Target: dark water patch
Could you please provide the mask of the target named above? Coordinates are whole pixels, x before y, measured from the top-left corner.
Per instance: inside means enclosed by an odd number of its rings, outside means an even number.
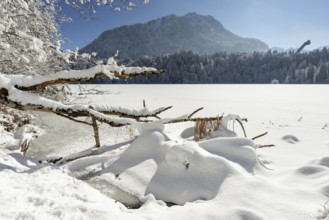
[[[72,173],[72,176],[87,183],[87,184],[96,189],[105,195],[121,203],[126,207],[129,209],[136,209],[140,208],[143,204],[143,202],[136,196],[113,184],[105,179],[95,176],[95,173],[84,170],[80,171],[79,171]]]

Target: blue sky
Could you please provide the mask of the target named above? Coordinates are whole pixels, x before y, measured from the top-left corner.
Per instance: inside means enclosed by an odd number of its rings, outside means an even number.
[[[323,46],[329,46],[329,0],[150,0],[149,4],[144,5],[140,4],[132,11],[126,11],[114,12],[105,8],[99,8],[93,21],[86,21],[79,18],[79,15],[71,10],[67,10],[68,15],[73,18],[73,22],[61,25],[61,33],[71,41],[63,45],[64,49],[73,49],[76,47],[82,48],[100,35],[103,31],[124,25],[142,23],[171,14],[182,15],[191,12],[195,12],[202,15],[211,15],[222,23],[225,28],[238,35],[245,37],[253,37],[262,40],[271,47],[281,47],[285,49],[298,47],[309,38],[313,42],[307,49],[314,49]]]

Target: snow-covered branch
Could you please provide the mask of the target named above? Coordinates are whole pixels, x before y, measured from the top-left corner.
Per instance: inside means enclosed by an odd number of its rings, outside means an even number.
[[[10,80],[13,85],[17,88],[24,91],[34,91],[42,90],[49,86],[60,84],[71,83],[76,83],[87,82],[92,81],[100,77],[106,76],[110,78],[126,78],[132,76],[158,74],[162,72],[155,69],[156,68],[140,67],[130,67],[120,66],[116,65],[98,65],[86,70],[79,70],[61,71],[54,74],[47,75],[43,76],[27,75],[6,75],[5,77]]]
[[[149,74],[157,74],[161,72],[154,68],[144,67],[127,67],[122,65],[118,65],[114,58],[110,58],[106,65],[97,65],[89,69],[83,70],[60,71],[55,74],[43,75],[20,75],[0,74],[0,103],[17,109],[24,110],[44,111],[53,112],[68,118],[81,117],[92,117],[99,121],[105,122],[113,126],[122,126],[128,124],[132,124],[132,119],[139,122],[140,118],[154,117],[158,117],[157,115],[172,107],[161,108],[151,111],[146,109],[138,110],[133,110],[121,108],[114,108],[110,106],[76,105],[66,105],[60,102],[43,97],[36,93],[41,91],[50,86],[59,84],[70,83],[78,83],[92,81],[99,77],[104,76],[112,78],[118,77],[118,78]],[[122,118],[130,119],[128,121]],[[114,118],[107,115],[115,116]]]
[[[41,97],[36,94],[31,93],[19,90],[15,88],[10,88],[9,90],[6,88],[0,88],[0,103],[20,110],[29,110],[36,111],[53,112],[57,114],[66,115],[72,117],[88,117],[93,116],[99,121],[108,123],[112,126],[122,126],[134,123],[140,120],[140,118],[155,117],[159,114],[172,107],[165,107],[150,111],[146,109],[138,110],[134,110],[122,108],[117,108],[108,106],[88,105],[66,105],[60,102]]]
[[[14,75],[8,75],[0,74],[0,104],[20,110],[29,110],[51,112],[77,122],[83,122],[74,118],[81,117],[88,117],[92,118],[92,124],[84,122],[83,123],[93,126],[96,144],[96,148],[100,146],[97,121],[104,122],[113,127],[118,127],[135,124],[143,118],[154,117],[159,118],[157,115],[171,108],[172,107],[165,107],[150,111],[145,108],[141,110],[134,110],[103,105],[74,105],[64,104],[58,101],[42,97],[38,94],[25,90],[33,90],[35,91],[44,89],[48,86],[60,83],[74,82],[78,82],[90,80],[101,74],[111,77],[120,77],[126,75],[144,74],[149,72],[151,74],[158,72],[152,68],[125,68],[124,66],[108,65],[100,65],[84,71],[68,71],[46,76],[34,76]],[[25,153],[28,148],[28,143],[27,141],[22,149]],[[136,72],[132,72],[131,70],[136,70]]]

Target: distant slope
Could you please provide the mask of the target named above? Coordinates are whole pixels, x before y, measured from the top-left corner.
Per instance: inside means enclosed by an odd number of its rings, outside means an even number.
[[[100,57],[106,57],[113,56],[118,49],[120,52],[120,58],[137,58],[145,55],[149,56],[153,55],[170,54],[175,52],[191,50],[197,53],[208,54],[212,54],[218,52],[242,52],[265,51],[270,49],[265,43],[259,40],[251,38],[244,38],[236,35],[225,29],[221,23],[210,16],[204,16],[194,13],[190,13],[180,17],[175,15],[171,15],[148,22],[144,24],[139,24],[124,26],[103,32],[99,37],[81,50],[84,52],[97,52]]]

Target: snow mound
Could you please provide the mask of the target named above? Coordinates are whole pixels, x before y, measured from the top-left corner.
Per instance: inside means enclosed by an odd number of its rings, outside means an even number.
[[[183,143],[174,145],[167,150],[164,160],[158,164],[158,168],[147,187],[145,194],[153,194],[155,197],[164,201],[182,205],[187,202],[191,202],[197,200],[209,200],[215,198],[222,183],[230,174],[234,173],[234,169],[230,165],[228,161],[223,158],[213,155],[199,147],[196,142],[185,142]]]
[[[329,168],[329,157],[324,157],[319,160],[317,161],[316,162],[317,165],[325,166]]]
[[[281,139],[287,142],[287,143],[294,144],[298,142],[300,142],[300,141],[296,136],[292,135],[286,135],[281,138]]]
[[[229,160],[236,163],[244,168],[247,172],[253,172],[253,169],[259,164],[257,155],[255,149],[255,145],[253,141],[249,139],[245,138],[233,137],[226,138],[217,138],[209,140],[199,142],[199,146],[211,153],[219,156],[224,157]]]
[[[160,163],[164,158],[166,152],[172,143],[170,143],[165,135],[157,131],[149,133],[145,133],[139,136],[126,150],[126,151],[121,154],[119,158],[109,165],[110,166],[106,169],[107,171],[117,175],[120,174],[126,170],[139,164],[149,159],[153,159],[156,163]]]
[[[226,215],[223,219],[233,219],[250,220],[263,220],[267,219],[267,218],[259,213],[258,213],[254,210],[238,207],[240,208],[234,208],[229,210]]]
[[[317,174],[322,172],[328,170],[328,169],[322,166],[316,166],[312,165],[314,166],[303,166],[297,169],[296,172],[297,173],[301,175],[307,175],[305,176],[313,175],[317,175]]]
[[[181,132],[180,136],[185,139],[192,138],[194,134],[194,128],[195,130],[194,126],[190,127],[189,127],[185,129]]]
[[[0,160],[1,186],[4,190],[0,192],[1,198],[0,203],[1,219],[95,219],[108,219],[109,216],[114,219],[128,219],[129,213],[123,213],[113,199],[108,198],[93,188],[81,181],[74,179],[66,174],[63,170],[55,166],[39,164],[31,159],[23,156],[19,153],[13,152],[6,155],[2,149],[0,152]],[[137,217],[133,219],[142,219]]]
[[[258,162],[254,147],[254,144],[251,140],[243,138],[218,138],[211,140],[207,140],[199,143],[192,141],[174,141],[169,139],[164,133],[157,131],[143,133],[113,162],[102,173],[111,172],[118,178],[120,176],[119,182],[124,182],[119,184],[124,184],[126,178],[132,178],[124,174],[139,166],[146,166],[143,162],[151,160],[155,163],[147,163],[148,167],[144,167],[143,172],[144,178],[138,182],[139,190],[136,194],[143,194],[143,197],[151,193],[157,199],[167,202],[183,205],[187,202],[192,202],[198,200],[210,200],[217,196],[219,190],[223,182],[232,175],[246,173],[246,171],[251,172]]]
[[[8,151],[3,149],[3,150],[0,151],[0,171],[5,170],[10,170],[16,172],[23,172],[29,169],[30,166],[35,166],[36,164],[31,161],[27,160],[22,154],[15,152]]]

